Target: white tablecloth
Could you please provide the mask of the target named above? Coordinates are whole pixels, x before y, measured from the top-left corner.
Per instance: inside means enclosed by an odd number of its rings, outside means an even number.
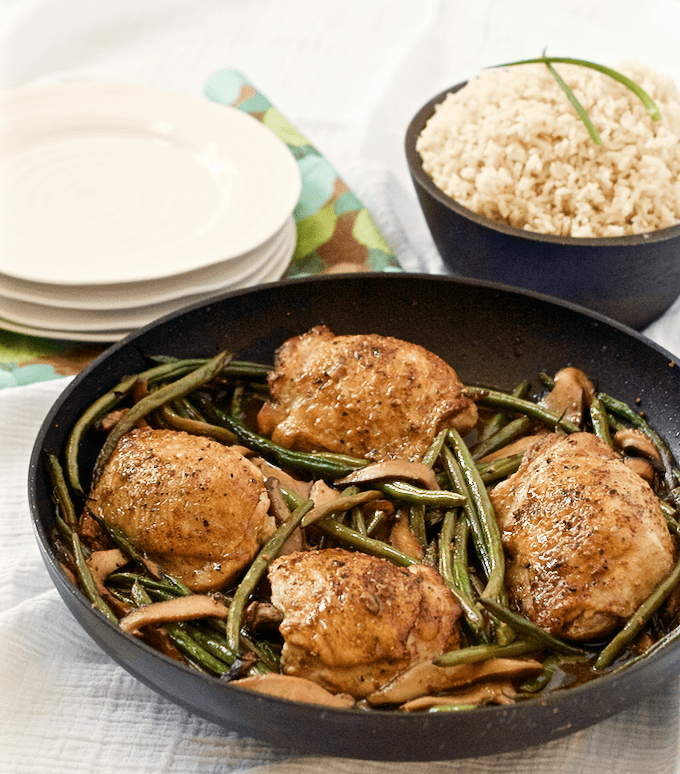
[[[403,136],[410,117],[425,100],[486,65],[539,54],[547,45],[549,53],[587,58],[611,64],[636,57],[680,81],[680,0],[579,0],[552,2],[533,0],[344,0],[340,3],[303,0],[4,0],[0,6],[0,86],[9,86],[72,78],[91,78],[153,85],[199,96],[212,73],[229,67],[240,69],[331,162],[367,206],[407,271],[444,272],[418,208],[402,152]],[[235,737],[156,696],[109,660],[75,624],[48,580],[31,530],[26,491],[28,456],[41,420],[65,383],[61,380],[0,391],[0,766],[1,771],[16,774],[91,772],[136,774],[250,771],[270,774],[386,772],[496,772],[664,774],[678,770],[678,680],[669,678],[668,690],[593,728],[533,750],[471,761],[424,764],[389,764],[294,758],[289,752]],[[680,354],[680,302],[645,332],[672,353]]]

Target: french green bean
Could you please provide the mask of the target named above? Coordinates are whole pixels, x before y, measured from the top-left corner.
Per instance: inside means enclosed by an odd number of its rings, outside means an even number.
[[[471,394],[477,396],[481,404],[523,414],[553,429],[560,429],[568,433],[580,432],[579,426],[559,413],[526,399],[520,398],[495,390],[477,386],[466,386],[467,391]]]
[[[307,500],[295,509],[288,520],[282,524],[265,544],[258,554],[241,581],[233,597],[229,610],[226,625],[226,634],[227,646],[234,652],[239,652],[239,636],[241,625],[241,620],[245,605],[271,562],[276,556],[287,539],[300,524],[305,516],[312,508],[314,504],[312,500]]]
[[[109,433],[96,460],[92,478],[96,482],[103,468],[122,436],[134,428],[137,423],[148,414],[169,401],[192,392],[213,379],[223,366],[227,357],[227,352],[222,352],[198,368],[175,381],[154,392],[137,402],[115,426]]]
[[[635,638],[644,628],[652,616],[680,582],[680,559],[673,569],[665,579],[647,598],[623,627],[600,653],[595,664],[595,669],[601,671],[609,667],[614,660]]]

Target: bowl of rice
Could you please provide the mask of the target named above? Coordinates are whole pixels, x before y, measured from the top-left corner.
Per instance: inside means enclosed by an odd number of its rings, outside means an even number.
[[[568,63],[554,66],[586,111],[602,142],[597,144],[545,63],[491,69],[434,97],[411,120],[406,136],[406,155],[415,188],[434,241],[446,265],[454,274],[498,282],[555,296],[591,309],[639,330],[661,315],[680,294],[680,93],[671,80],[640,63],[624,63],[617,68],[645,90],[655,102],[661,118],[653,121],[638,97],[623,84],[601,72]]]

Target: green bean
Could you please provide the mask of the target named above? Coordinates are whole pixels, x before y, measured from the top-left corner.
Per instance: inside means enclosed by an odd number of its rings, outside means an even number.
[[[187,417],[182,416],[169,405],[167,404],[160,408],[160,414],[162,418],[169,427],[173,429],[187,432],[194,435],[209,437],[214,439],[224,444],[231,445],[236,443],[238,439],[234,434],[225,428],[214,425]]]
[[[510,421],[506,411],[498,411],[484,425],[478,436],[478,442],[483,442],[498,432]],[[511,393],[514,397],[525,398],[529,385],[526,380],[520,383]],[[473,456],[477,457],[475,451],[476,447],[472,447]]]
[[[342,542],[364,551],[370,554],[387,559],[400,566],[406,566],[419,563],[416,559],[402,552],[383,542],[370,537],[337,522],[329,516],[314,525],[328,535],[335,538]],[[289,507],[297,509],[305,502],[298,494],[282,485],[281,493]]]
[[[469,626],[476,635],[481,638],[485,638],[484,627],[484,621],[480,610],[474,601],[457,583],[454,575],[452,551],[451,546],[454,540],[454,533],[457,520],[456,511],[451,510],[446,513],[439,536],[439,571],[445,583],[459,603]]]
[[[193,593],[187,586],[178,579],[164,572],[163,571],[162,576],[163,580],[172,588],[177,591],[178,595],[189,595]]]
[[[223,411],[205,399],[199,397],[199,406],[208,419],[225,427],[236,435],[240,443],[272,460],[285,469],[300,471],[331,480],[343,477],[355,470],[367,465],[369,461],[350,458],[343,455],[308,453],[289,450],[250,430],[243,422]]]
[[[103,467],[113,451],[121,437],[134,428],[138,421],[167,402],[194,391],[213,379],[223,366],[227,356],[227,352],[223,351],[200,367],[177,380],[150,394],[135,404],[110,432],[97,458],[92,479],[97,480]]]
[[[478,460],[504,447],[510,443],[527,434],[534,423],[533,420],[526,416],[522,416],[509,422],[496,433],[477,445],[471,450],[472,458]]]
[[[204,670],[220,675],[225,674],[231,667],[220,658],[218,658],[196,641],[189,633],[184,624],[173,622],[167,622],[162,625],[172,642],[178,649],[192,660],[198,666]]]
[[[201,421],[198,416],[191,414],[187,403],[184,398],[176,398],[173,400],[168,402],[167,406],[171,408],[176,415],[184,419],[192,419],[196,421]]]
[[[614,446],[610,428],[609,418],[605,407],[603,403],[596,394],[592,399],[590,407],[590,416],[594,434],[610,446]]]
[[[426,514],[426,507],[424,503],[410,504],[408,511],[409,515],[409,523],[411,530],[422,547],[425,548],[427,545],[426,522],[425,518]]]
[[[351,528],[363,535],[367,535],[367,529],[363,513],[361,508],[357,506],[358,507],[353,508],[351,514]]]
[[[368,464],[368,461],[344,454],[320,451],[308,453],[313,455],[316,458],[328,460],[328,461],[344,465],[350,468],[356,469],[364,466]]]
[[[81,416],[75,424],[67,439],[65,453],[67,477],[71,488],[80,495],[84,494],[79,478],[79,471],[77,458],[80,444],[85,433],[100,419],[112,410],[124,397],[130,393],[139,380],[145,380],[150,384],[157,380],[171,378],[184,374],[203,364],[205,360],[190,359],[161,365],[126,378],[94,402]]]
[[[81,588],[93,606],[106,616],[110,620],[114,623],[118,623],[118,618],[110,607],[101,596],[98,590],[86,561],[83,551],[83,547],[78,532],[74,531],[72,534],[72,549],[76,570],[76,574]]]
[[[432,443],[423,457],[422,462],[424,464],[431,468],[433,467],[437,460],[445,442],[447,434],[445,430],[441,430],[435,437]]]
[[[469,527],[467,519],[459,518],[456,522],[454,530],[453,539],[452,571],[455,583],[471,600],[476,596],[470,580],[468,566],[468,545]]]
[[[142,607],[150,605],[153,601],[146,590],[143,587],[139,581],[139,577],[136,578],[131,588],[131,596],[134,604],[138,607]]]
[[[427,713],[437,713],[456,712],[476,709],[478,705],[461,703],[462,704],[447,704],[435,705],[427,709]]]
[[[155,597],[161,600],[169,599],[181,596],[189,596],[193,594],[185,585],[173,577],[163,573],[159,579],[153,578],[149,576],[133,572],[117,572],[110,575],[108,579],[108,583],[130,584],[137,583]]]
[[[400,566],[408,566],[419,563],[417,559],[397,550],[387,543],[364,535],[339,522],[331,517],[327,517],[315,523],[315,526],[330,536],[341,542],[352,546],[372,555],[386,559]]]
[[[620,420],[610,412],[607,412],[607,416],[608,422],[610,429],[610,434],[613,430],[614,434],[620,430],[625,430],[629,429],[629,425]]]
[[[225,365],[220,374],[222,378],[247,379],[255,379],[259,380],[266,379],[273,366],[255,362],[232,359]],[[185,362],[173,356],[159,355],[150,355],[147,360],[163,365],[174,365]],[[197,367],[207,362],[207,358],[193,360],[195,364],[193,367]]]
[[[558,413],[531,401],[515,397],[496,390],[475,386],[465,386],[468,393],[479,397],[479,403],[523,414],[553,429],[561,429],[568,433],[580,432],[580,428],[574,423]]]
[[[478,645],[447,652],[435,658],[433,664],[443,667],[480,662],[496,658],[509,658],[543,650],[544,646],[540,643],[530,640],[516,640],[508,645]]]
[[[474,505],[473,499],[461,467],[453,451],[447,446],[442,451],[442,462],[450,480],[450,485],[465,497],[463,507],[475,547],[484,573],[487,578],[492,570],[492,560],[477,510]]]
[[[99,525],[106,533],[110,539],[114,542],[118,549],[136,563],[144,567],[144,562],[143,558],[137,549],[124,532],[118,527],[114,525],[110,525],[100,516],[93,511],[86,504],[85,508],[88,513]]]
[[[508,625],[517,632],[532,640],[543,644],[550,649],[564,654],[579,655],[583,654],[582,649],[569,645],[527,619],[508,610],[493,600],[482,597],[479,602],[499,620]]]
[[[477,468],[484,484],[486,485],[507,477],[518,470],[524,455],[524,451],[509,456],[496,459],[487,463],[477,463]]]
[[[648,659],[661,650],[674,644],[680,641],[680,627],[677,627],[669,632],[643,652],[625,661],[609,671],[608,674],[612,675],[629,668],[633,665],[637,663]]]
[[[61,516],[57,508],[57,512],[55,515],[55,525],[58,533],[64,543],[65,544],[71,544],[73,530],[71,528]]]
[[[674,461],[666,444],[663,440],[648,424],[641,415],[633,410],[625,403],[612,397],[606,393],[600,392],[597,397],[607,409],[616,413],[628,420],[634,427],[640,430],[652,441],[659,453],[664,467],[666,488],[671,492],[678,484],[678,477],[674,468]]]
[[[240,640],[246,648],[256,655],[261,667],[257,670],[259,674],[266,672],[279,671],[279,659],[274,652],[270,645],[264,641],[260,641],[256,642],[249,637],[247,632],[242,628],[240,634]]]
[[[199,669],[221,675],[228,671],[229,666],[221,657],[217,657],[193,638],[189,632],[186,622],[165,621],[163,626],[169,638],[178,649],[187,656]],[[142,607],[150,605],[153,601],[146,589],[142,585],[140,576],[133,583],[131,590],[131,598],[136,607]]]
[[[459,433],[453,429],[449,429],[448,439],[451,444],[453,452],[459,464],[477,513],[490,564],[484,595],[496,601],[501,602],[505,599],[504,580],[505,576],[505,558],[498,524],[485,486],[480,477],[470,453]]]
[[[47,458],[48,466],[48,470],[53,487],[54,496],[60,508],[63,520],[70,530],[77,530],[77,519],[74,506],[69,493],[63,469],[55,455],[49,454]]]
[[[387,520],[387,514],[383,511],[376,510],[373,514],[366,528],[366,537],[372,537]]]
[[[237,379],[255,379],[257,380],[266,379],[273,367],[265,364],[246,361],[232,360],[225,367],[221,375],[226,378]]]
[[[278,527],[275,533],[264,545],[244,576],[235,592],[228,614],[226,626],[226,634],[227,646],[235,652],[239,652],[239,636],[243,611],[248,600],[271,562],[276,556],[287,539],[301,523],[305,515],[315,506],[313,500],[306,500],[295,509],[288,520]]]
[[[285,502],[289,509],[295,510],[304,504],[308,501],[293,490],[282,484],[280,486],[280,492]]]
[[[520,686],[519,691],[526,693],[536,693],[544,689],[551,682],[560,661],[556,655],[550,655],[543,663],[543,671],[538,675],[526,681]]]
[[[207,632],[194,624],[186,624],[186,633],[205,650],[213,656],[229,666],[233,665],[237,658],[237,654],[228,647],[224,638],[220,638],[213,634]]]
[[[113,622],[117,624],[118,619],[116,615],[100,594],[86,560],[85,553],[77,528],[77,520],[74,507],[69,494],[63,470],[55,455],[48,455],[48,469],[53,485],[54,496],[63,515],[62,520],[66,528],[77,577],[81,588],[93,606]]]
[[[539,372],[539,380],[544,388],[551,391],[555,386],[555,382],[554,378],[545,372]]]
[[[395,481],[391,482],[376,482],[374,486],[385,494],[395,499],[414,504],[423,504],[429,506],[440,506],[446,508],[458,507],[464,503],[464,496],[456,492],[445,489],[434,490],[421,488],[403,481]]]
[[[446,511],[439,535],[439,569],[440,575],[453,584],[452,556],[451,547],[455,527],[458,520],[456,510]]]
[[[662,500],[659,500],[659,504],[669,530],[673,534],[678,534],[680,529],[680,525],[677,520],[677,510],[668,503]]]
[[[664,580],[647,598],[628,621],[621,631],[616,635],[600,653],[595,665],[596,670],[601,671],[607,668],[614,660],[642,631],[656,611],[680,582],[680,559],[673,569]]]
[[[123,591],[115,585],[109,584],[107,582],[107,592],[118,601],[129,608],[134,606],[128,594],[123,593]]]
[[[120,586],[124,588],[137,583],[142,586],[150,593],[159,593],[163,599],[168,599],[179,595],[172,592],[167,585],[163,582],[135,572],[117,571],[108,576],[107,581],[107,585],[111,585]]]

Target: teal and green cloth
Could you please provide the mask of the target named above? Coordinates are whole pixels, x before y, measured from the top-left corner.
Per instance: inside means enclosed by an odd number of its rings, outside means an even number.
[[[218,72],[209,79],[204,88],[205,95],[214,102],[233,106],[252,115],[275,133],[287,146],[295,158],[300,169],[302,182],[302,194],[293,214],[297,229],[297,244],[291,263],[284,276],[289,277],[333,271],[401,271],[397,258],[360,200],[348,187],[329,162],[272,104],[239,70],[226,69]]]
[[[232,68],[216,72],[207,82],[204,89],[205,96],[216,103],[235,107],[252,115],[275,133],[288,146],[299,166],[302,183],[302,193],[293,214],[297,232],[296,247],[290,264],[284,274],[285,278],[326,273],[364,271],[402,271],[397,258],[361,201],[349,188],[326,158],[302,135],[242,73]],[[64,341],[37,337],[0,330],[0,387],[17,386],[52,379],[61,375],[77,373],[88,362],[107,347],[73,341]]]

